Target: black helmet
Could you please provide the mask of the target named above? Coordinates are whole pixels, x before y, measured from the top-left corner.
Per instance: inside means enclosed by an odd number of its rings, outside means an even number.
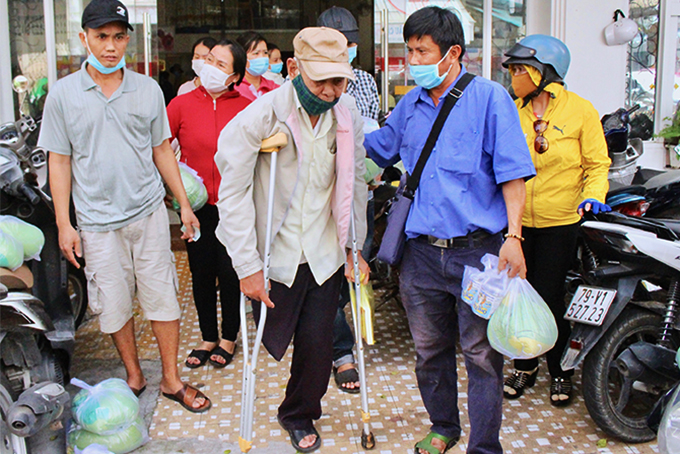
[[[334,6],[321,13],[317,20],[317,26],[332,28],[339,31],[344,34],[348,41],[348,43],[359,43],[359,34],[357,22],[351,12],[344,8]]]

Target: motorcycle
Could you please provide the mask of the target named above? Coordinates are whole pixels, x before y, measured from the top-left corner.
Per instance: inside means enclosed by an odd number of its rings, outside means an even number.
[[[583,361],[582,390],[586,408],[595,422],[604,432],[625,442],[635,443],[652,440],[656,434],[646,425],[646,418],[660,397],[680,380],[680,371],[675,364],[675,356],[680,343],[680,221],[651,219],[628,216],[617,212],[597,214],[581,225],[583,246],[580,250],[580,268],[571,277],[573,296],[564,317],[574,322],[571,335],[560,364],[564,370],[572,370]]]
[[[0,126],[0,214],[14,216],[40,228],[46,240],[40,255],[41,260],[27,262],[15,272],[0,269],[0,373],[0,451],[14,453],[63,453],[66,445],[64,422],[68,414],[70,398],[62,385],[69,380],[68,372],[75,343],[76,320],[73,303],[68,292],[68,268],[59,248],[57,229],[51,197],[40,187],[38,170],[45,166],[44,151],[27,145],[25,138],[35,123],[29,118],[23,118],[16,123]]]
[[[665,170],[646,169],[638,167],[637,163],[643,152],[643,138],[650,138],[646,135],[639,137],[633,137],[640,134],[639,128],[631,133],[631,115],[640,107],[637,105],[628,110],[622,109],[606,115],[601,120],[611,162],[608,178],[610,186],[607,196],[606,203],[615,210],[633,216],[647,216],[657,218],[678,218],[680,214],[680,170],[673,169]]]

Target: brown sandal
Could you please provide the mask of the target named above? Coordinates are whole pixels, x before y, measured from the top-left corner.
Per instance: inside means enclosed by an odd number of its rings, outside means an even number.
[[[207,411],[211,408],[211,401],[200,391],[196,388],[188,384],[184,384],[183,387],[174,394],[167,393],[163,392],[162,395],[167,398],[180,404],[188,411],[195,413],[203,413]],[[205,402],[201,407],[195,408],[191,405],[199,398],[204,398]]]

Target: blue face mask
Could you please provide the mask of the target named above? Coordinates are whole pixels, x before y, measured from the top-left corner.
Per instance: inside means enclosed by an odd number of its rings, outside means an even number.
[[[269,58],[267,57],[255,58],[257,59],[248,60],[249,64],[247,70],[251,75],[256,76],[260,76],[264,74],[268,70],[269,66]]]
[[[85,38],[87,49],[89,53],[87,60],[86,59],[87,63],[93,67],[99,72],[103,74],[111,74],[115,72],[120,69],[124,68],[126,63],[125,60],[125,56],[123,56],[119,62],[115,66],[110,68],[103,65],[93,54],[91,50],[87,41],[87,34]]]
[[[450,50],[447,52],[438,63],[429,65],[409,65],[409,71],[415,82],[419,86],[425,89],[431,89],[440,85],[448,75],[450,68],[442,75],[440,77],[438,66],[447,56]]]
[[[270,67],[270,70],[272,73],[279,74],[281,73],[283,66],[283,62],[279,62],[279,63],[272,64]]]
[[[355,57],[356,59],[358,46],[354,46],[352,47],[348,47],[349,59],[349,63],[351,64]]]

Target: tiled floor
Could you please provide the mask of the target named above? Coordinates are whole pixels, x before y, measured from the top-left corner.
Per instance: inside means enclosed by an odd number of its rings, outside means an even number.
[[[414,443],[426,435],[429,421],[417,388],[414,370],[415,356],[403,311],[391,302],[382,306],[376,316],[376,345],[367,347],[367,366],[370,414],[377,447],[372,452],[382,454],[409,454]],[[579,391],[580,379],[576,380],[576,397],[574,403],[566,409],[553,408],[548,401],[548,381],[545,374],[539,377],[537,385],[518,401],[505,401],[501,438],[506,453],[613,453],[640,454],[658,452],[656,442],[636,445],[627,445],[615,440],[607,440],[588,415]],[[150,430],[152,438],[178,439],[195,437],[199,439],[216,438],[235,443],[238,439],[241,398],[242,353],[240,348],[233,363],[221,371],[208,366],[193,370],[181,366],[181,374],[191,382],[203,384],[202,390],[213,400],[213,408],[205,414],[197,415],[187,412],[163,398],[159,399]],[[277,407],[284,395],[292,351],[279,363],[264,354],[259,361],[253,454],[263,447],[282,446],[281,452],[293,452],[286,435],[277,424],[275,417]],[[360,443],[361,426],[360,397],[339,392],[331,380],[324,402],[324,415],[316,425],[324,441],[320,453],[363,453]],[[200,341],[200,333],[191,294],[190,275],[185,252],[176,252],[178,272],[180,277],[180,302],[183,312],[181,327],[180,361]],[[95,359],[116,359],[117,355],[108,337],[98,332],[96,320],[92,319],[78,331],[77,356]],[[157,358],[156,345],[148,323],[136,314],[140,356],[143,360]],[[464,367],[459,367],[459,382],[461,419],[465,432],[469,427],[467,417],[466,375]],[[460,442],[451,452],[465,452],[465,434]]]

